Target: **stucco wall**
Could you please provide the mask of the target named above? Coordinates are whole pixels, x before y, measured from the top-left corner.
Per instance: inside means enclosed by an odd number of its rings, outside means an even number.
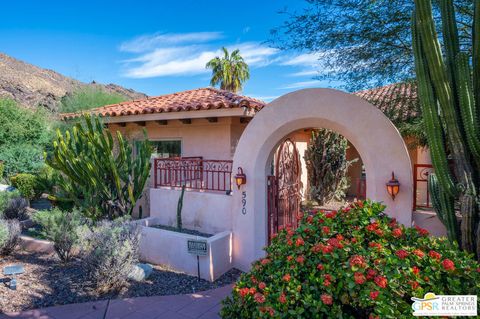
[[[243,131],[244,125],[240,124],[240,118],[229,117],[227,118],[218,118],[218,122],[211,123],[206,119],[192,119],[190,124],[184,124],[178,120],[170,120],[167,125],[161,125],[153,121],[147,121],[145,127],[147,131],[148,138],[151,140],[174,139],[178,139],[182,141],[182,156],[190,157],[195,156],[201,156],[205,159],[210,159],[227,160],[232,159],[234,149],[232,149],[232,141],[237,141]],[[127,123],[125,127],[115,124],[110,124],[109,127],[112,132],[119,131],[130,139],[143,139],[143,127],[134,123]]]
[[[203,232],[213,234],[231,229],[231,214],[232,196],[219,193],[192,191],[186,191],[184,197],[182,215],[183,227]],[[178,189],[161,188],[157,189],[151,188],[149,193],[150,195],[150,216],[157,218],[160,223],[170,226],[175,226],[178,200],[182,191]]]

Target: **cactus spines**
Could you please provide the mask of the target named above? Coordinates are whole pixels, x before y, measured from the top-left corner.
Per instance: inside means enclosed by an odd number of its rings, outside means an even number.
[[[478,103],[480,74],[479,67],[480,47],[480,0],[475,0],[473,40],[473,62],[471,66],[469,54],[460,51],[459,41],[454,9],[453,0],[440,0],[440,9],[442,17],[444,55],[438,38],[432,14],[431,0],[415,0],[415,9],[412,22],[413,43],[420,104],[424,118],[435,175],[430,177],[432,199],[438,215],[447,228],[450,240],[460,240],[463,249],[477,254],[480,231],[478,223],[479,211],[478,196],[480,168],[480,131]],[[460,205],[461,225],[459,232],[453,205],[453,200],[458,200]],[[447,161],[448,156],[452,158],[453,170],[451,171]]]
[[[120,132],[117,132],[115,142],[110,131],[104,127],[99,118],[93,118],[89,115],[85,115],[82,122],[77,124],[63,135],[58,131],[53,146],[53,153],[45,159],[49,166],[62,172],[62,177],[60,181],[60,186],[70,199],[78,205],[85,207],[92,219],[105,218],[113,219],[120,216],[131,215],[137,201],[141,196],[145,185],[150,173],[150,165],[151,148],[147,139],[137,145],[136,156],[133,152],[131,142],[124,139]]]

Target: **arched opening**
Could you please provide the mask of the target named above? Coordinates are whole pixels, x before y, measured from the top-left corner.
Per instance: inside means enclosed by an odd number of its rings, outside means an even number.
[[[263,256],[263,247],[268,243],[267,192],[268,187],[266,178],[271,170],[271,163],[274,151],[285,136],[293,132],[307,128],[324,128],[340,133],[354,145],[363,161],[366,172],[366,197],[383,203],[388,207],[385,212],[407,226],[411,225],[413,197],[413,185],[411,164],[406,145],[398,131],[386,116],[377,108],[360,98],[337,90],[327,89],[306,89],[290,93],[277,99],[262,109],[247,127],[239,141],[235,154],[233,168],[241,167],[247,176],[247,184],[233,192],[232,219],[234,262],[239,269],[248,270],[251,262]],[[393,170],[401,185],[401,189],[394,201],[388,194],[385,184],[390,178]]]
[[[339,133],[321,128],[305,128],[293,132],[282,138],[278,145],[271,151],[271,167],[266,177],[267,181],[267,207],[268,229],[268,243],[274,234],[284,227],[297,227],[297,219],[307,210],[336,210],[358,199],[366,199],[366,172],[361,158],[355,146]]]

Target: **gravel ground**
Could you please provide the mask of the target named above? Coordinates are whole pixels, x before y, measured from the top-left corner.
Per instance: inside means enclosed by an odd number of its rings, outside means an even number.
[[[161,266],[155,266],[152,275],[145,281],[141,283],[133,282],[117,294],[99,295],[87,285],[87,281],[80,270],[79,264],[74,262],[64,266],[53,256],[42,254],[35,254],[23,252],[17,252],[11,256],[0,259],[0,269],[7,265],[22,264],[25,268],[25,273],[17,276],[17,290],[13,291],[8,288],[3,277],[3,270],[0,276],[0,312],[13,312],[65,304],[76,303],[105,299],[161,295],[186,294],[215,288],[230,284],[237,280],[241,272],[235,269],[230,271],[212,283],[204,280],[198,281],[196,277],[173,271]]]

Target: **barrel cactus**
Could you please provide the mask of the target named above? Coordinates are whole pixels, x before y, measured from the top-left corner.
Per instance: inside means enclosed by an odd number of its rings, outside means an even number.
[[[63,135],[59,130],[53,144],[53,151],[51,155],[46,157],[47,164],[61,172],[60,186],[68,199],[74,201],[76,205],[84,207],[86,215],[93,219],[100,219],[104,218],[113,219],[120,216],[131,215],[138,199],[142,196],[142,192],[149,177],[151,165],[150,160],[152,150],[148,139],[136,144],[136,154],[133,153],[132,143],[124,138],[117,130],[116,141],[98,117],[93,118],[86,114],[83,119]],[[65,200],[65,198],[55,198],[60,201]]]
[[[419,99],[425,123],[428,141],[435,173],[430,179],[430,188],[433,203],[439,218],[446,226],[450,240],[458,242],[464,250],[480,256],[479,198],[478,193],[480,185],[479,175],[480,171],[480,112],[478,107],[480,92],[480,0],[474,0],[474,17],[472,37],[473,48],[472,53],[461,51],[453,0],[443,0],[439,2],[442,21],[443,52],[437,33],[432,14],[432,0],[415,0],[415,9],[412,21],[413,42]],[[461,223],[459,227],[454,206],[455,201],[459,203]]]

